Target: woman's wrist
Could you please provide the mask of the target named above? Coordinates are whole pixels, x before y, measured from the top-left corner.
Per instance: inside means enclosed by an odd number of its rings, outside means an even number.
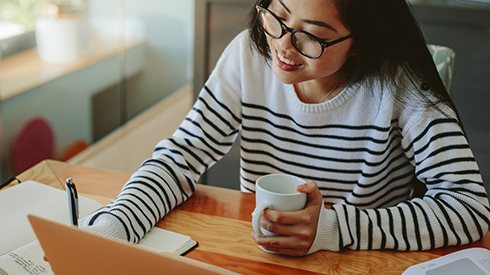
[[[310,254],[320,250],[337,251],[341,249],[339,240],[340,236],[337,215],[334,210],[328,209],[322,206],[319,216],[317,230],[316,235],[314,241],[309,250],[306,254]]]

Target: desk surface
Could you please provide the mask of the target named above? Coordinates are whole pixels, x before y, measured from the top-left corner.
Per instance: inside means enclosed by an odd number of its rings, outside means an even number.
[[[485,234],[484,239],[471,245],[457,248],[450,248],[424,252],[361,251],[344,250],[340,252],[321,251],[305,257],[299,258],[268,254],[260,250],[250,236],[252,230],[251,215],[255,205],[254,195],[242,193],[238,191],[203,185],[199,185],[194,195],[185,203],[173,211],[156,225],[160,227],[190,236],[199,242],[199,246],[185,256],[244,274],[400,274],[411,265],[430,260],[437,257],[460,249],[477,246],[485,247],[490,249],[490,233]],[[41,162],[17,177],[22,181],[33,180],[52,186],[63,189],[66,178],[72,177],[80,194],[93,198],[103,203],[107,203],[116,197],[124,184],[128,180],[130,175],[68,164],[63,162],[48,160]]]

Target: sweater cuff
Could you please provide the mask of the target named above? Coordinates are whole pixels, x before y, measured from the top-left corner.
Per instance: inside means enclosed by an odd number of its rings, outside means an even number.
[[[119,219],[112,215],[108,213],[99,213],[97,212],[87,217],[83,220],[83,224],[80,228],[87,231],[100,235],[117,239],[128,241],[129,237],[125,226]],[[94,218],[95,214],[97,217]]]
[[[322,206],[319,217],[316,236],[314,241],[307,254],[311,254],[320,250],[336,251],[340,251],[339,230],[337,215],[334,210],[327,209]]]

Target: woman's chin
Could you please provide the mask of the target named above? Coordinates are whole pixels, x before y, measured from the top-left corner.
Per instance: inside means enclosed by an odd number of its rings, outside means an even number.
[[[279,81],[285,84],[295,84],[299,82],[297,78],[295,77],[291,77],[291,74],[285,72],[277,68],[274,68],[274,74]]]

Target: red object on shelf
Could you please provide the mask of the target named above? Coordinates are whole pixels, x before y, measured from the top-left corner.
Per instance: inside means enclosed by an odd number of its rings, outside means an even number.
[[[15,173],[19,174],[41,161],[45,159],[54,159],[55,155],[55,140],[51,125],[44,118],[34,118],[26,123],[26,124],[21,130],[14,142],[13,155]]]
[[[60,158],[61,161],[66,161],[73,157],[88,147],[89,145],[86,141],[82,140],[78,140],[78,141],[73,142],[65,151]]]

